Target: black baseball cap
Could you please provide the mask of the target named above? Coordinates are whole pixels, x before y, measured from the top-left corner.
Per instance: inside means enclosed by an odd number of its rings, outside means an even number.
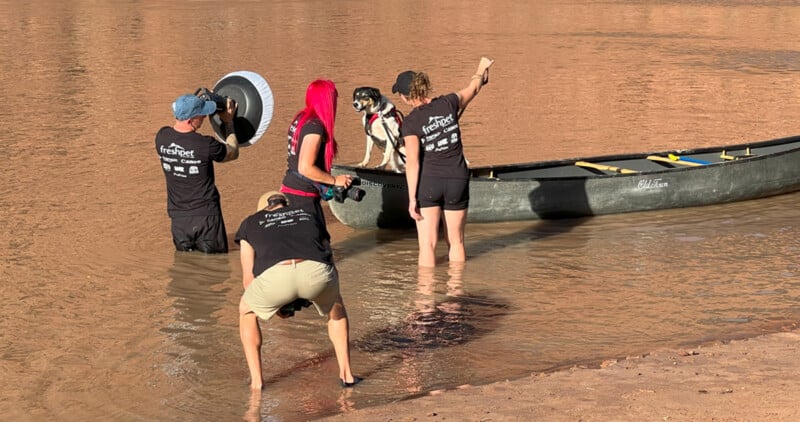
[[[416,74],[417,73],[413,71],[410,70],[403,72],[398,75],[396,81],[392,87],[392,93],[399,93],[408,96],[410,93],[410,88],[412,81]]]

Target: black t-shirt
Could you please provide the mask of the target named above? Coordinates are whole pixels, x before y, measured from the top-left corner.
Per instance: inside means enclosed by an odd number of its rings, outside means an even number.
[[[225,158],[227,151],[226,146],[211,136],[205,136],[195,132],[183,133],[175,131],[172,127],[162,127],[155,137],[155,148],[160,157],[161,165],[166,179],[167,193],[167,210],[170,217],[221,215],[220,196],[215,184],[214,161],[220,162]]]
[[[282,184],[293,189],[311,193],[319,193],[319,189],[315,186],[313,182],[299,176],[298,169],[299,154],[304,137],[310,134],[316,134],[321,136],[321,140],[320,147],[314,165],[321,169],[325,170],[325,150],[328,139],[321,121],[316,118],[311,118],[305,122],[300,132],[296,148],[292,149],[292,139],[297,127],[299,116],[291,125],[288,132],[288,146],[287,171]]]
[[[460,129],[458,120],[459,100],[457,95],[455,93],[435,98],[429,103],[419,106],[410,112],[404,120],[401,129],[402,136],[416,135],[420,141],[420,151],[421,177],[428,176],[449,178],[468,179],[469,173],[463,153]]]
[[[306,259],[333,265],[333,258],[329,242],[325,237],[326,229],[315,216],[302,208],[291,206],[272,211],[260,211],[248,217],[243,221],[236,234],[235,239],[238,245],[241,240],[245,240],[253,247],[255,254],[253,273],[256,276],[277,263],[289,259]]]

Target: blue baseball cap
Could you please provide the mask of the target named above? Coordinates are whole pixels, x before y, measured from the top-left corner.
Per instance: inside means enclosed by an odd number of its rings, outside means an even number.
[[[176,99],[172,106],[175,118],[178,120],[188,120],[196,116],[203,115],[208,115],[214,113],[217,109],[216,103],[213,101],[205,101],[194,95],[189,94],[185,94]]]

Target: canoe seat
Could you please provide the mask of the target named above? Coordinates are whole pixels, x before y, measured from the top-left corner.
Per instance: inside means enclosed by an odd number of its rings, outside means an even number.
[[[756,155],[751,153],[750,147],[747,147],[744,155],[738,155],[736,156],[727,154],[725,149],[722,150],[720,157],[724,160],[730,160],[728,161],[743,159],[752,157]]]

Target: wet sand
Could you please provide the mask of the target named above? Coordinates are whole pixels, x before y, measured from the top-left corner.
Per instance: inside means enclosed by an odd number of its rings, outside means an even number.
[[[550,373],[533,373],[530,377],[480,386],[467,386],[378,407],[362,409],[325,419],[355,421],[518,421],[526,420],[573,421],[795,421],[800,419],[800,408],[795,401],[800,391],[800,365],[797,360],[800,344],[800,331],[786,332],[683,349],[662,349],[643,355],[605,361],[598,366],[579,366]]]

